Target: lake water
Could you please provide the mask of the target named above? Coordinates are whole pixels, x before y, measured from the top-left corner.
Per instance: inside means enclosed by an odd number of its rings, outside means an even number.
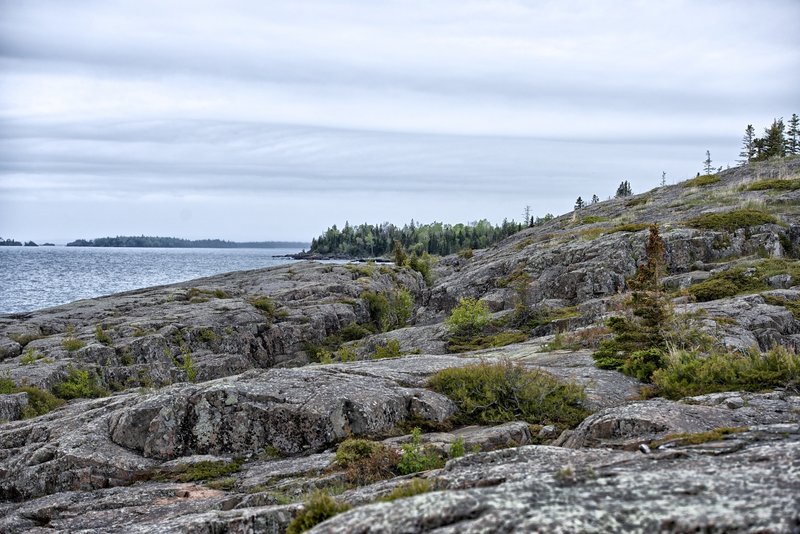
[[[196,249],[59,247],[0,247],[0,314],[29,311],[94,297],[141,288],[184,281],[226,272],[261,268],[290,263],[295,260],[273,257],[300,252],[300,249]]]

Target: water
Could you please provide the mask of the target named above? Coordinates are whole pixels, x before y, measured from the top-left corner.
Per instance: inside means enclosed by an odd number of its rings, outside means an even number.
[[[184,281],[226,272],[262,268],[288,263],[295,261],[274,256],[297,253],[299,249],[199,249],[46,247],[0,247],[0,314],[29,311],[129,290]]]

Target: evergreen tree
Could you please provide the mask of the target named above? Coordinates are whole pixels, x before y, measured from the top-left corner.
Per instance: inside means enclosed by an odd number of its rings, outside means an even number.
[[[583,208],[585,204],[581,197],[579,196],[576,201],[574,209],[577,211],[581,210]]]
[[[706,152],[706,159],[703,161],[705,174],[708,175],[712,174],[714,169],[711,164],[712,164],[712,162],[709,149]]]
[[[760,158],[765,160],[774,157],[785,157],[786,153],[786,142],[784,132],[785,127],[782,119],[775,119],[770,127],[765,129],[765,136],[763,140],[763,144],[764,148]]]
[[[660,186],[663,187],[666,185],[666,171],[662,171],[662,176]]]
[[[787,155],[796,155],[800,154],[800,120],[795,112],[788,122],[789,128],[787,134],[787,146],[786,151]]]
[[[745,131],[742,150],[739,155],[741,159],[740,162],[742,164],[751,162],[756,156],[755,132],[752,124],[748,124]]]
[[[618,198],[630,196],[632,195],[632,190],[629,182],[626,180],[621,183],[617,190],[615,197]]]
[[[595,204],[599,202],[599,197],[595,194],[594,193],[591,200],[591,204]]]

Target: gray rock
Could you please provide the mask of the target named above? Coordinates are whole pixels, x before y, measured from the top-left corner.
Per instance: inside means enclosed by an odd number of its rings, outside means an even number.
[[[544,439],[550,439],[557,438],[559,435],[557,427],[553,425],[545,425],[540,429],[538,433],[538,437]]]
[[[23,392],[22,393],[10,394],[0,394],[0,422],[22,419],[23,411],[28,403],[28,394]]]

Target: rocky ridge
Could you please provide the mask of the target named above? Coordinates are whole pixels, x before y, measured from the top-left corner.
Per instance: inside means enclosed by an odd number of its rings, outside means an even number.
[[[75,400],[44,415],[24,420],[29,392],[0,395],[0,515],[1,532],[282,532],[303,506],[303,496],[320,487],[355,508],[315,527],[314,532],[651,531],[800,531],[800,397],[792,388],[763,393],[728,392],[675,400],[637,400],[641,383],[620,373],[596,369],[590,350],[553,350],[553,334],[562,330],[589,335],[622,305],[626,284],[644,253],[645,223],[659,222],[667,248],[668,274],[664,284],[674,292],[675,309],[722,345],[737,348],[798,347],[800,324],[787,304],[800,299],[800,284],[789,271],[771,276],[763,289],[707,302],[691,302],[686,290],[716,275],[766,257],[792,260],[800,244],[797,190],[741,190],[756,180],[797,177],[800,159],[722,171],[717,182],[695,187],[677,184],[625,199],[602,202],[522,232],[470,259],[452,256],[439,261],[430,288],[418,272],[392,266],[301,263],[279,268],[235,273],[79,302],[37,312],[0,316],[0,374],[15,383],[53,390],[76,369],[89,371],[113,396]],[[439,370],[467,365],[477,361],[515,361],[585,387],[590,415],[575,430],[513,422],[493,427],[452,427],[453,401],[426,388],[428,378]],[[445,455],[458,440],[469,454],[449,460],[444,467],[353,488],[333,459],[336,445],[348,436],[366,436],[401,452],[411,425],[435,429],[422,436],[423,443]],[[551,314],[526,343],[447,356],[447,331],[441,323],[460,297],[483,298],[499,320],[520,304]],[[756,206],[778,215],[777,222],[722,231],[690,227],[687,222],[701,214]],[[388,503],[378,501],[416,477],[429,481],[429,492]],[[413,309],[405,327],[382,332],[388,321],[401,326],[391,307],[402,290],[412,296]],[[349,347],[357,361],[313,365],[319,347]],[[410,356],[373,361],[372,353],[391,339]],[[192,480],[186,474],[210,465],[219,470],[215,476]],[[382,312],[373,295],[384,295],[390,307]]]

